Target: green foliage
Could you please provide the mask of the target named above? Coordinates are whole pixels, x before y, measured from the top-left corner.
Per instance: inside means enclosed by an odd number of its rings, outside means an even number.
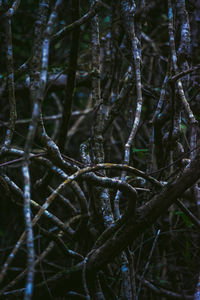
[[[184,212],[180,211],[175,211],[174,214],[180,216],[184,222],[187,227],[190,228],[194,225],[193,224],[185,214]]]
[[[190,265],[191,261],[191,249],[190,244],[188,240],[186,240],[185,243],[185,253],[184,251],[185,256],[185,260],[188,265]]]
[[[148,149],[142,149],[134,148],[131,150],[135,153],[142,152],[147,152],[150,150]]]
[[[157,280],[159,284],[166,287],[169,283],[167,280],[162,279],[158,276],[156,276],[156,280]]]
[[[181,126],[181,131],[184,132],[185,132],[187,128],[186,129],[186,125],[182,123]]]

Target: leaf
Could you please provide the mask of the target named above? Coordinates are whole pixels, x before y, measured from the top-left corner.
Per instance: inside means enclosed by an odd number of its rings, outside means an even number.
[[[109,23],[110,21],[110,17],[108,16],[106,16],[105,20],[104,18],[105,22]]]
[[[191,227],[194,225],[184,213],[185,212],[179,211],[175,211],[174,214],[176,215],[180,215],[180,216],[184,222],[186,226],[190,228]]]
[[[181,129],[184,133],[186,130],[186,125],[182,124],[181,125]]]
[[[148,152],[150,150],[146,149],[142,149],[134,148],[131,150],[134,152]]]
[[[161,285],[167,285],[168,283],[168,281],[163,279],[159,279],[161,278],[158,276],[156,276],[156,278]]]
[[[188,241],[189,240],[186,240],[185,249],[185,259],[188,264],[190,264],[191,260],[190,249],[190,245]]]

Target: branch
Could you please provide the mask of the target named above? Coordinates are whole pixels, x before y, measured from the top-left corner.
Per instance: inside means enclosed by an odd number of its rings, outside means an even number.
[[[174,182],[167,185],[160,193],[156,195],[148,202],[144,205],[137,209],[136,213],[136,217],[128,219],[126,224],[115,231],[103,245],[96,249],[94,251],[89,258],[88,264],[87,266],[89,270],[99,269],[109,262],[135,240],[139,236],[146,231],[146,229],[150,227],[175,201],[179,197],[189,188],[200,178],[200,152],[199,150],[195,157],[191,162],[188,167],[186,167],[182,175]]]
[[[79,27],[83,24],[85,23],[90,19],[96,15],[98,9],[102,4],[100,3],[102,2],[98,0],[91,8],[88,13],[87,13],[79,19],[74,22],[71,24],[66,26],[58,32],[53,36],[52,40],[57,40],[55,41],[62,39],[68,32],[77,27]]]

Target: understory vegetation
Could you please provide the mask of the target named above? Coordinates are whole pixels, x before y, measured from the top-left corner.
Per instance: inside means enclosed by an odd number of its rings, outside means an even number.
[[[0,4],[0,216],[0,299],[70,299],[112,300],[200,299],[200,185],[200,146],[199,142],[200,100],[200,0],[186,0],[151,1],[139,0],[41,0],[37,1],[3,0]]]

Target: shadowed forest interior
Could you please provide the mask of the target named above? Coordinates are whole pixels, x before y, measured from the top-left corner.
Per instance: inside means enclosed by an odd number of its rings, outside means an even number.
[[[59,0],[1,0],[0,5],[0,221],[0,299],[40,299],[71,300],[75,299],[100,300],[135,300],[200,299],[200,145],[199,141],[200,103],[200,0],[71,0],[67,1]]]

